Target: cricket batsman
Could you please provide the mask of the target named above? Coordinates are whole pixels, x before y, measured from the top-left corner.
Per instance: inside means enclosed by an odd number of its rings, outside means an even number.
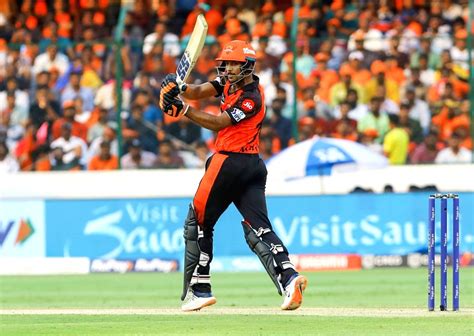
[[[183,84],[179,85],[174,74],[168,74],[161,85],[159,106],[164,112],[174,117],[183,115],[202,127],[218,132],[215,145],[217,151],[207,160],[204,174],[190,206],[184,225],[185,253],[184,260],[184,280],[182,298],[182,311],[194,311],[215,304],[216,300],[211,291],[210,265],[213,257],[213,232],[216,222],[232,202],[243,217],[241,224],[247,242],[251,250],[257,255],[276,287],[279,294],[284,296],[281,310],[294,310],[301,306],[307,282],[306,277],[298,273],[288,257],[288,250],[274,231],[268,217],[265,194],[267,172],[264,162],[259,156],[259,132],[265,116],[264,93],[254,72],[256,53],[248,42],[237,40],[227,43],[216,61],[220,62],[217,79],[199,85]],[[220,114],[216,116],[197,110],[189,108],[181,101],[178,95],[188,99],[195,100],[216,96],[221,98]],[[232,239],[227,243],[232,244]]]

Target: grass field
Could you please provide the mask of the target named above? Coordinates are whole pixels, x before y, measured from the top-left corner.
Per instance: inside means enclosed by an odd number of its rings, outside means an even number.
[[[0,277],[0,335],[7,335],[254,335],[368,335],[437,335],[445,332],[454,335],[474,335],[474,268],[461,269],[461,312],[426,312],[427,273],[425,269],[379,269],[356,272],[331,272],[307,273],[309,284],[302,309],[291,312],[283,312],[278,309],[282,299],[265,273],[217,273],[213,275],[213,291],[218,301],[217,305],[199,312],[181,313],[179,309],[182,280],[181,274],[97,274],[73,276]]]

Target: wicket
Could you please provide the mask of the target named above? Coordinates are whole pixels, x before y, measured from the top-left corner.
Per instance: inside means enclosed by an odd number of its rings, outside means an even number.
[[[436,199],[441,199],[441,238],[440,236],[441,258],[440,267],[441,271],[440,310],[445,312],[448,308],[447,301],[447,283],[448,263],[447,259],[448,255],[447,251],[448,241],[448,199],[453,199],[452,219],[453,241],[452,261],[453,275],[453,287],[452,291],[453,299],[453,311],[459,310],[459,250],[460,244],[459,221],[460,210],[459,207],[459,196],[456,194],[433,194],[429,196],[428,231],[428,307],[429,311],[434,311],[435,307],[435,252],[436,230],[435,232]]]

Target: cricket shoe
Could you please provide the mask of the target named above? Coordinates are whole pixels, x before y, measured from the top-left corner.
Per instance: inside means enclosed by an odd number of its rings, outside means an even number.
[[[284,300],[281,306],[281,310],[294,310],[300,307],[302,303],[303,299],[303,293],[307,285],[307,280],[305,276],[296,273],[285,288],[284,293]]]
[[[182,311],[187,312],[192,311],[196,311],[208,306],[215,304],[218,301],[213,296],[211,292],[203,292],[195,291],[190,287],[188,290],[187,294],[181,307]]]

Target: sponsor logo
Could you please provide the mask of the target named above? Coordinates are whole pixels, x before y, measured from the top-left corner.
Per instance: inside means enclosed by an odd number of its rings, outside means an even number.
[[[245,118],[245,113],[242,111],[236,108],[234,108],[231,112],[231,114],[233,118],[236,122],[238,122],[243,119]]]
[[[90,272],[107,273],[113,272],[116,273],[125,273],[132,270],[133,266],[133,261],[110,259],[112,260],[98,260],[96,259],[91,262]]]
[[[245,99],[242,103],[242,107],[245,111],[249,112],[252,111],[255,105],[253,101],[249,99]]]
[[[313,220],[308,216],[295,216],[286,221],[281,217],[277,216],[272,219],[273,226],[278,235],[287,247],[294,245],[301,246],[305,248],[315,247],[342,248],[357,248],[378,246],[382,245],[388,249],[392,247],[397,247],[403,244],[414,247],[425,246],[427,234],[425,222],[397,222],[395,221],[383,222],[380,216],[373,214],[369,214],[357,221],[334,215],[330,217],[328,221],[319,221]]]
[[[12,230],[15,226],[18,228],[15,240],[14,245],[22,245],[31,238],[35,231],[30,219],[21,219],[17,221],[13,220],[7,221],[7,224],[4,230],[1,221],[0,224],[0,247],[2,247],[6,239],[9,235]]]
[[[256,55],[256,54],[255,50],[248,48],[245,47],[244,46],[243,51],[245,54]]]
[[[327,270],[356,270],[361,269],[361,255],[355,255],[349,254],[321,255],[311,254],[309,255],[290,255],[290,260],[295,266],[298,269],[306,271]]]
[[[105,213],[86,222],[83,230],[83,234],[87,239],[106,239],[107,244],[102,244],[94,251],[98,259],[107,260],[116,258],[120,258],[128,254],[171,253],[181,252],[184,248],[183,230],[182,227],[176,228],[171,228],[169,224],[181,223],[178,213],[179,206],[155,206],[146,202],[142,202],[135,204],[130,202],[125,204],[124,208],[116,211]],[[64,245],[63,256],[72,256],[76,253],[70,252],[76,250],[72,246],[77,242],[75,241]],[[80,246],[80,242],[76,243]]]
[[[232,52],[234,48],[232,47],[234,46],[229,45],[231,46],[226,46],[226,47],[223,51],[228,54]]]
[[[140,258],[136,260],[134,268],[134,272],[163,272],[167,273],[177,271],[178,269],[178,260],[164,260],[156,258],[149,260]]]
[[[378,267],[397,267],[406,266],[404,259],[401,255],[366,255],[362,257],[362,267],[366,269],[370,269]]]
[[[167,273],[177,271],[178,269],[178,260],[164,260],[155,258],[153,259],[121,260],[111,259],[107,260],[97,259],[92,260],[90,268],[90,272],[107,273],[116,273],[139,272],[163,272]]]

